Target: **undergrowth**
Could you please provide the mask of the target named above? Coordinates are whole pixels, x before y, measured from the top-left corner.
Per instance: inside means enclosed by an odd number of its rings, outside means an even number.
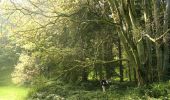
[[[100,85],[98,81],[92,81],[84,82],[73,84],[67,84],[60,81],[55,81],[53,82],[48,83],[41,85],[34,85],[31,92],[30,91],[29,97],[30,97],[34,98],[36,93],[42,93],[44,97],[44,98],[41,98],[41,100],[46,100],[45,97],[49,95],[50,94],[55,94],[60,96],[67,100],[169,100],[170,98],[170,82],[162,83],[156,83],[140,87],[139,87],[132,83],[128,82],[119,83],[119,82],[110,84],[109,88],[108,86],[105,93],[103,93]]]

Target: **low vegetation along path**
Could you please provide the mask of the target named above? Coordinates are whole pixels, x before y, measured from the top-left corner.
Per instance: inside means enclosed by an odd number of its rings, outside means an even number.
[[[0,86],[0,100],[26,100],[24,98],[27,96],[28,92],[29,89],[27,88],[12,86]]]

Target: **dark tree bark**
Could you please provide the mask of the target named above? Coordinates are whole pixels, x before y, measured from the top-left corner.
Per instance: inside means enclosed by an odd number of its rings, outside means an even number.
[[[123,82],[123,77],[124,77],[123,73],[123,69],[122,60],[119,61],[119,65],[120,77],[120,82]],[[119,55],[119,59],[122,59],[122,51],[120,37],[118,40],[118,47]]]

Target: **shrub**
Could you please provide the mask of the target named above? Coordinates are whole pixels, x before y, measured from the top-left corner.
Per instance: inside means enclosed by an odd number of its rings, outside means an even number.
[[[39,73],[39,69],[35,62],[35,57],[32,57],[25,54],[21,54],[23,55],[20,55],[19,59],[19,63],[15,66],[14,72],[12,74],[12,79],[13,83],[21,85],[28,84],[30,84],[34,77],[38,75]]]
[[[148,95],[151,97],[158,98],[162,96],[166,96],[167,95],[167,91],[165,87],[167,86],[164,84],[165,85],[161,84],[154,84],[150,86],[153,87],[149,90],[151,91],[148,91]]]

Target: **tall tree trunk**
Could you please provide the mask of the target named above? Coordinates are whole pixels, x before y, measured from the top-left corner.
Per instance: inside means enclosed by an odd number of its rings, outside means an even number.
[[[162,46],[163,48],[162,39],[160,39],[158,43],[157,41],[155,44],[156,53],[156,57],[157,61],[156,59],[157,65],[156,70],[157,68],[157,70],[153,72],[158,74],[154,76],[157,76],[152,78],[157,78],[159,82],[161,79],[162,75],[163,61],[163,51]],[[153,8],[154,12],[153,15],[155,27],[156,34],[155,34],[157,37],[161,35],[162,34],[161,30],[162,28],[160,22],[161,24],[160,15],[161,11],[160,4],[160,0],[152,0],[153,4]]]
[[[120,82],[123,82],[123,76],[124,78],[123,73],[123,69],[122,60],[119,61],[119,66],[120,78]],[[122,50],[120,38],[118,38],[118,47],[119,55],[119,59],[122,59]]]
[[[88,80],[88,73],[86,68],[83,68],[82,73],[82,81],[87,82]]]
[[[152,51],[153,47],[151,41],[147,38],[145,39],[144,40],[144,45],[143,45],[145,49],[144,54],[145,56],[146,54],[145,60],[146,58],[146,61],[144,65],[144,68],[145,72],[144,70],[145,74],[144,72],[145,76],[145,79],[146,83],[151,82],[152,82],[152,70],[153,72],[152,67],[153,67],[152,60]],[[152,9],[151,5],[151,1],[145,0],[143,1],[144,7],[144,13],[143,17],[144,15],[145,27],[144,25],[146,32],[146,34],[150,35],[151,37],[152,35],[151,31],[152,32],[151,22],[152,22],[151,16],[152,18],[152,14],[151,11],[152,13],[151,7]]]
[[[170,60],[169,62],[170,56],[169,58],[170,54],[170,32],[167,32],[169,33],[165,35],[164,40],[164,60],[163,71],[165,75],[164,76],[165,79],[169,78],[166,76],[170,73],[167,72],[170,71]],[[168,31],[168,30],[170,27],[170,0],[166,0],[166,10],[164,16],[164,27],[163,28],[164,32]]]
[[[108,34],[109,39],[108,37],[107,41],[106,39],[103,45],[103,52],[104,56],[103,54],[103,60],[106,61],[112,61],[113,59],[113,51],[112,53],[113,43],[112,45],[113,41],[112,36]],[[103,65],[105,69],[106,74],[106,78],[109,79],[112,77],[114,70],[114,64],[112,63],[107,63],[103,64]]]
[[[131,72],[132,70],[130,66],[129,61],[127,63],[128,69],[128,73],[129,81],[131,82],[132,81]]]

